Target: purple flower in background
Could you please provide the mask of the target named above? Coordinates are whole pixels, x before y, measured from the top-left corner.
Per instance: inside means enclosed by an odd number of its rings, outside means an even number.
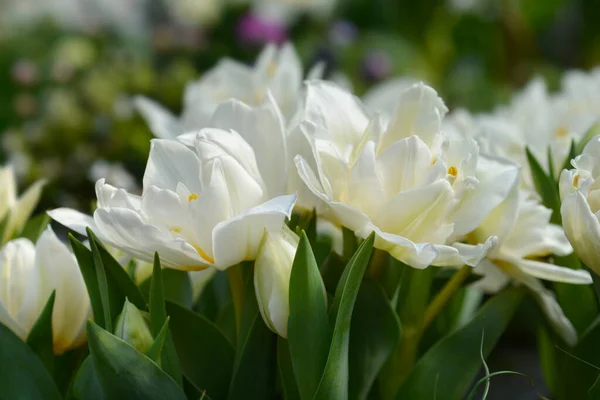
[[[331,43],[335,45],[344,47],[349,45],[353,43],[356,39],[358,35],[358,30],[355,25],[351,22],[347,20],[337,20],[332,26],[329,31],[329,39]]]
[[[363,76],[369,80],[381,80],[389,76],[393,71],[393,62],[388,53],[381,50],[373,50],[368,52],[363,62],[362,68]]]
[[[250,12],[241,18],[237,27],[237,34],[240,41],[255,45],[262,45],[268,43],[283,44],[287,39],[287,31],[286,27],[283,23],[263,18]]]

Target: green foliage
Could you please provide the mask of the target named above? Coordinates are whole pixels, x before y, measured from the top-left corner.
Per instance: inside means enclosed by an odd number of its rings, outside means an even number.
[[[54,367],[53,339],[52,326],[52,319],[54,303],[55,301],[56,291],[54,290],[47,300],[46,304],[37,320],[33,326],[27,338],[26,343],[33,349],[50,373],[52,374]]]

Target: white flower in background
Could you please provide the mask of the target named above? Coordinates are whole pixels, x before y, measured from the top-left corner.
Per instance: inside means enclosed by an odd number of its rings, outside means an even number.
[[[287,26],[292,24],[303,14],[307,14],[316,19],[326,20],[334,10],[337,0],[253,0],[252,12],[263,18],[281,23]]]
[[[302,64],[292,44],[288,43],[278,49],[273,45],[266,46],[257,59],[255,65],[251,67],[227,58],[222,60],[198,80],[191,83],[186,87],[183,104],[183,111],[180,117],[176,117],[152,100],[142,97],[135,99],[138,109],[145,119],[154,135],[160,138],[174,138],[183,133],[207,127],[218,105],[230,99],[236,99],[250,106],[261,105],[265,100],[269,91],[285,117],[290,117],[296,109],[303,79]]]
[[[0,221],[5,221],[4,232],[0,232],[1,236],[0,244],[5,242],[10,239],[13,235],[21,231],[34,210],[39,200],[43,186],[46,182],[40,180],[36,182],[26,190],[26,192],[19,198],[17,198],[17,186],[14,172],[11,166],[0,167]]]
[[[416,268],[424,268],[430,265],[475,265],[494,242],[493,237],[484,245],[476,247],[461,245],[460,250],[448,245],[455,233],[455,226],[462,226],[467,234],[469,226],[475,227],[485,218],[487,195],[494,198],[497,194],[480,191],[464,213],[465,221],[454,218],[462,207],[464,196],[475,190],[479,182],[476,176],[478,149],[473,141],[449,141],[440,130],[441,121],[447,109],[434,90],[422,84],[416,84],[400,94],[396,109],[386,125],[380,118],[369,119],[358,99],[336,86],[327,82],[313,81],[308,83],[301,127],[312,147],[313,157],[308,159],[301,155],[295,156],[298,173],[311,192],[328,206],[324,211],[329,218],[354,231],[357,236],[364,238],[376,231],[375,247],[387,251],[397,259]]]
[[[511,193],[505,201],[493,210],[479,227],[469,234],[469,241],[473,244],[480,243],[491,235],[499,237],[499,243],[475,269],[475,273],[485,276],[472,286],[491,293],[499,291],[511,281],[522,284],[528,287],[553,326],[570,345],[577,341],[577,334],[570,322],[564,315],[552,292],[546,289],[539,279],[576,284],[588,284],[592,282],[589,272],[557,266],[540,260],[552,254],[563,256],[571,253],[572,249],[561,228],[550,223],[551,210],[541,205],[538,200],[519,189],[518,180],[512,187]]]
[[[162,0],[168,12],[173,19],[183,25],[192,26],[203,26],[212,24],[218,21],[223,11],[224,2],[220,0]]]
[[[52,292],[56,289],[56,294],[52,319],[53,341],[54,353],[59,354],[77,347],[85,341],[85,324],[90,315],[90,303],[85,284],[75,257],[69,250],[56,236],[49,226],[42,234],[35,245],[27,239],[21,238],[9,241],[0,251],[0,321],[24,341],[41,313]]]
[[[254,280],[256,295],[262,317],[270,330],[287,339],[287,332],[289,313],[289,285],[292,266],[300,238],[286,227],[281,233],[273,233],[265,232],[255,263]]]
[[[105,178],[107,183],[114,186],[122,188],[127,191],[137,191],[137,185],[134,177],[125,169],[121,163],[110,163],[102,159],[94,162],[91,167],[88,174],[88,179],[94,182],[102,178]]]
[[[600,134],[589,141],[581,155],[575,158],[572,162],[574,169],[563,171],[560,177],[560,193],[562,201],[561,211],[564,230],[576,253],[583,262],[596,273],[600,275]]]
[[[225,269],[242,261],[254,260],[263,231],[279,231],[295,204],[295,195],[270,197],[265,182],[258,169],[254,151],[237,132],[217,129],[204,129],[197,134],[193,150],[177,140],[153,139],[143,182],[142,196],[136,196],[106,184],[102,179],[96,183],[97,207],[92,218],[71,209],[58,209],[48,212],[52,218],[83,235],[89,226],[103,242],[118,248],[143,261],[152,262],[154,252],[158,251],[164,266],[185,270],[200,270],[209,267]]]
[[[368,109],[373,111],[382,113],[384,116],[393,114],[399,100],[398,94],[408,89],[418,81],[412,78],[406,77],[395,77],[373,85],[362,97],[363,102]]]

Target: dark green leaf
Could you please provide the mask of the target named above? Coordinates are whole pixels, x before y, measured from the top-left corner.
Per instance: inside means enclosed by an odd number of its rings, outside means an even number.
[[[169,332],[168,326],[170,317],[167,317],[163,326],[155,338],[153,343],[146,353],[146,355],[159,365],[160,365],[160,356],[165,342]]]
[[[350,332],[350,352],[349,365],[350,369],[349,390],[349,399],[366,399],[377,376],[400,338],[400,322],[384,291],[376,281],[365,280],[361,286],[355,305]]]
[[[346,267],[338,285],[332,308],[332,314],[335,318],[335,324],[328,356],[323,375],[314,398],[319,399],[343,399],[348,398],[349,361],[350,327],[355,303],[364,275],[369,264],[375,238],[374,231],[368,238],[364,240]]]
[[[59,392],[54,383],[52,378],[40,360],[31,348],[4,325],[0,323],[0,397],[7,400],[18,399],[42,399],[46,400],[61,399]]]
[[[347,260],[351,258],[355,254],[357,247],[357,240],[355,235],[353,231],[345,227],[342,227],[343,241],[343,257]]]
[[[162,270],[158,253],[155,253],[152,278],[149,296],[150,326],[150,330],[154,338],[158,336],[167,319],[167,315],[165,305],[162,276]],[[168,332],[167,337],[160,356],[162,369],[166,372],[181,386],[182,381],[178,358],[174,343],[170,332]]]
[[[290,279],[289,300],[290,314],[288,324],[288,341],[293,368],[302,399],[311,399],[315,394],[325,367],[331,335],[326,302],[322,279],[306,235],[302,232],[300,236],[300,242],[293,262]]]
[[[600,399],[600,375],[599,375],[594,384],[590,389],[587,394],[587,399],[590,400],[596,400]]]
[[[193,304],[193,293],[191,281],[188,272],[166,268],[162,269],[163,293],[164,299],[170,301],[180,304],[187,308],[191,308]],[[152,278],[152,276],[140,284],[140,291],[143,293],[149,294]]]
[[[72,394],[75,399],[80,400],[104,400],[104,393],[96,375],[91,354],[84,361],[81,365],[74,380]]]
[[[561,171],[565,169],[572,169],[571,160],[575,158],[577,155],[577,151],[576,147],[577,147],[575,142],[574,139],[571,143],[570,149],[565,160],[564,161],[562,166]],[[554,182],[555,180],[556,182],[560,175],[557,177],[553,177]]]
[[[558,188],[556,182],[549,177],[529,149],[527,147],[526,153],[535,187],[538,193],[542,198],[543,203],[545,206],[553,211],[551,219],[552,223],[561,225],[560,204],[561,204],[558,192]]]
[[[104,328],[109,332],[113,332],[113,323],[112,319],[114,314],[111,314],[111,305],[109,295],[109,287],[105,269],[98,248],[97,240],[94,240],[95,236],[90,228],[86,228],[87,235],[90,240],[90,244],[92,252],[92,258],[99,292],[101,301],[104,323]],[[122,309],[122,304],[120,304],[118,308]]]
[[[578,344],[571,350],[563,350],[559,363],[559,371],[560,381],[555,383],[557,387],[556,396],[558,400],[581,399],[585,398],[588,391],[594,384],[600,371],[600,336],[600,317],[597,317],[591,327],[581,336]]]
[[[52,321],[53,308],[55,300],[56,291],[53,291],[49,297],[44,308],[31,330],[27,338],[27,344],[33,349],[50,373],[52,374],[54,361],[53,344]]]
[[[443,338],[420,358],[412,371],[403,383],[396,397],[398,399],[426,398],[433,399],[436,391],[438,400],[453,400],[462,398],[468,390],[481,366],[481,353],[485,358],[489,355],[515,313],[524,295],[522,288],[511,288],[497,295],[484,304],[472,320],[464,326]],[[481,333],[485,331],[485,340],[481,349]]]
[[[233,367],[234,357],[234,350],[232,345],[212,322],[202,316],[175,303],[167,302],[167,308],[170,319],[170,329],[180,362],[183,375],[200,390],[205,390],[212,399],[224,399],[227,395]]]
[[[95,271],[94,263],[91,251],[82,243],[73,236],[74,235],[69,234],[69,240],[79,265],[80,270],[84,279],[89,296],[93,315],[96,322],[101,327],[105,326],[103,307]]]
[[[215,322],[225,306],[229,303],[231,303],[231,295],[228,278],[226,273],[222,271],[218,271],[214,275],[206,284],[194,306],[194,310],[198,313],[206,317],[211,321]]]
[[[158,367],[151,359],[141,353],[124,341],[106,331],[91,321],[88,321],[88,342],[96,375],[106,397],[117,399],[161,399],[186,400],[185,394],[175,381]]]
[[[284,397],[285,400],[301,400],[294,374],[287,340],[281,337],[278,337],[277,348],[277,355],[279,375],[283,387]]]
[[[554,182],[556,182],[556,177],[554,173],[554,164],[552,150],[550,146],[548,148],[548,153],[547,157],[548,162],[549,178]]]
[[[36,243],[39,237],[46,228],[50,221],[50,217],[46,213],[42,213],[34,217],[29,220],[18,236],[29,239],[34,243]]]

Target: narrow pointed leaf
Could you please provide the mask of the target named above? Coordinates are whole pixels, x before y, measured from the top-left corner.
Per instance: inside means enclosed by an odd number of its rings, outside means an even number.
[[[373,232],[360,246],[346,267],[337,289],[332,308],[335,316],[335,324],[327,361],[324,372],[315,395],[314,399],[343,399],[348,398],[350,329],[355,302],[372,253],[375,236]]]
[[[301,400],[297,384],[295,378],[288,345],[287,340],[281,337],[277,337],[277,355],[279,376],[282,384],[285,400]]]
[[[489,355],[511,320],[524,296],[524,290],[520,288],[511,288],[497,295],[483,305],[473,319],[461,328],[451,333],[443,338],[420,358],[412,371],[403,383],[395,399],[403,399],[422,398],[433,399],[435,394],[437,400],[451,400],[463,398],[469,389],[482,365],[481,354],[485,357]],[[482,332],[486,332],[483,346],[481,342]]]
[[[88,342],[98,380],[107,398],[124,399],[163,399],[186,400],[185,394],[175,381],[158,367],[152,360],[122,340],[96,325],[92,321],[88,321]]]
[[[183,373],[190,382],[201,391],[205,391],[213,399],[223,399],[227,396],[233,368],[234,358],[234,349],[232,345],[220,331],[217,326],[204,317],[178,304],[167,301],[166,305],[170,318],[170,329]]]
[[[54,372],[53,371],[54,358],[53,347],[52,318],[56,292],[54,290],[49,297],[44,308],[31,330],[27,338],[27,344],[33,349],[50,373]]]
[[[4,325],[0,323],[0,397],[3,399],[33,399],[56,400],[62,399],[59,392],[51,376],[43,364],[30,347]]]
[[[167,319],[163,289],[162,272],[158,253],[155,253],[154,264],[149,296],[150,326],[150,330],[154,338],[158,336]],[[179,362],[173,341],[170,331],[168,331],[165,344],[162,349],[160,358],[162,369],[166,372],[181,386],[182,384],[181,372],[179,366]]]
[[[551,219],[551,222],[557,224],[561,225],[560,206],[561,202],[559,197],[557,184],[546,173],[530,150],[527,147],[526,153],[531,172],[535,187],[538,193],[542,198],[543,203],[545,206],[553,211]]]
[[[98,249],[97,242],[93,239],[94,235],[90,228],[86,228],[87,234],[90,239],[90,244],[92,251],[92,258],[101,301],[104,320],[105,329],[110,332],[113,332],[113,325],[109,292],[108,282],[105,269]]]
[[[83,362],[78,370],[73,383],[72,392],[73,398],[77,400],[104,400],[104,393],[96,375],[91,355],[89,355]]]
[[[72,235],[68,235],[74,253],[77,259],[79,267],[83,277],[90,299],[91,306],[95,321],[100,327],[105,327],[105,321],[102,301],[95,271],[94,263],[91,251],[82,243]]]
[[[34,243],[36,243],[39,237],[46,228],[50,221],[50,217],[45,213],[42,213],[30,219],[20,233],[19,236],[30,240]]]
[[[302,232],[300,236],[300,242],[293,262],[290,279],[289,300],[290,313],[288,324],[288,341],[293,368],[300,393],[302,399],[311,399],[315,394],[325,367],[330,340],[330,327],[327,312],[326,298],[323,289],[323,282],[306,234]]]
[[[564,161],[562,166],[561,171],[565,169],[570,169],[572,168],[571,164],[571,160],[575,158],[577,155],[577,146],[574,140],[571,142],[571,146],[569,152],[566,157]],[[559,177],[555,177],[554,180],[556,181]]]
[[[587,144],[592,138],[598,134],[600,134],[600,122],[596,122],[588,129],[583,137],[577,144],[576,147],[576,155],[578,155],[582,153],[584,149]]]
[[[168,326],[170,317],[167,317],[163,326],[159,332],[150,348],[145,354],[160,366],[160,356],[165,342],[169,331]]]

